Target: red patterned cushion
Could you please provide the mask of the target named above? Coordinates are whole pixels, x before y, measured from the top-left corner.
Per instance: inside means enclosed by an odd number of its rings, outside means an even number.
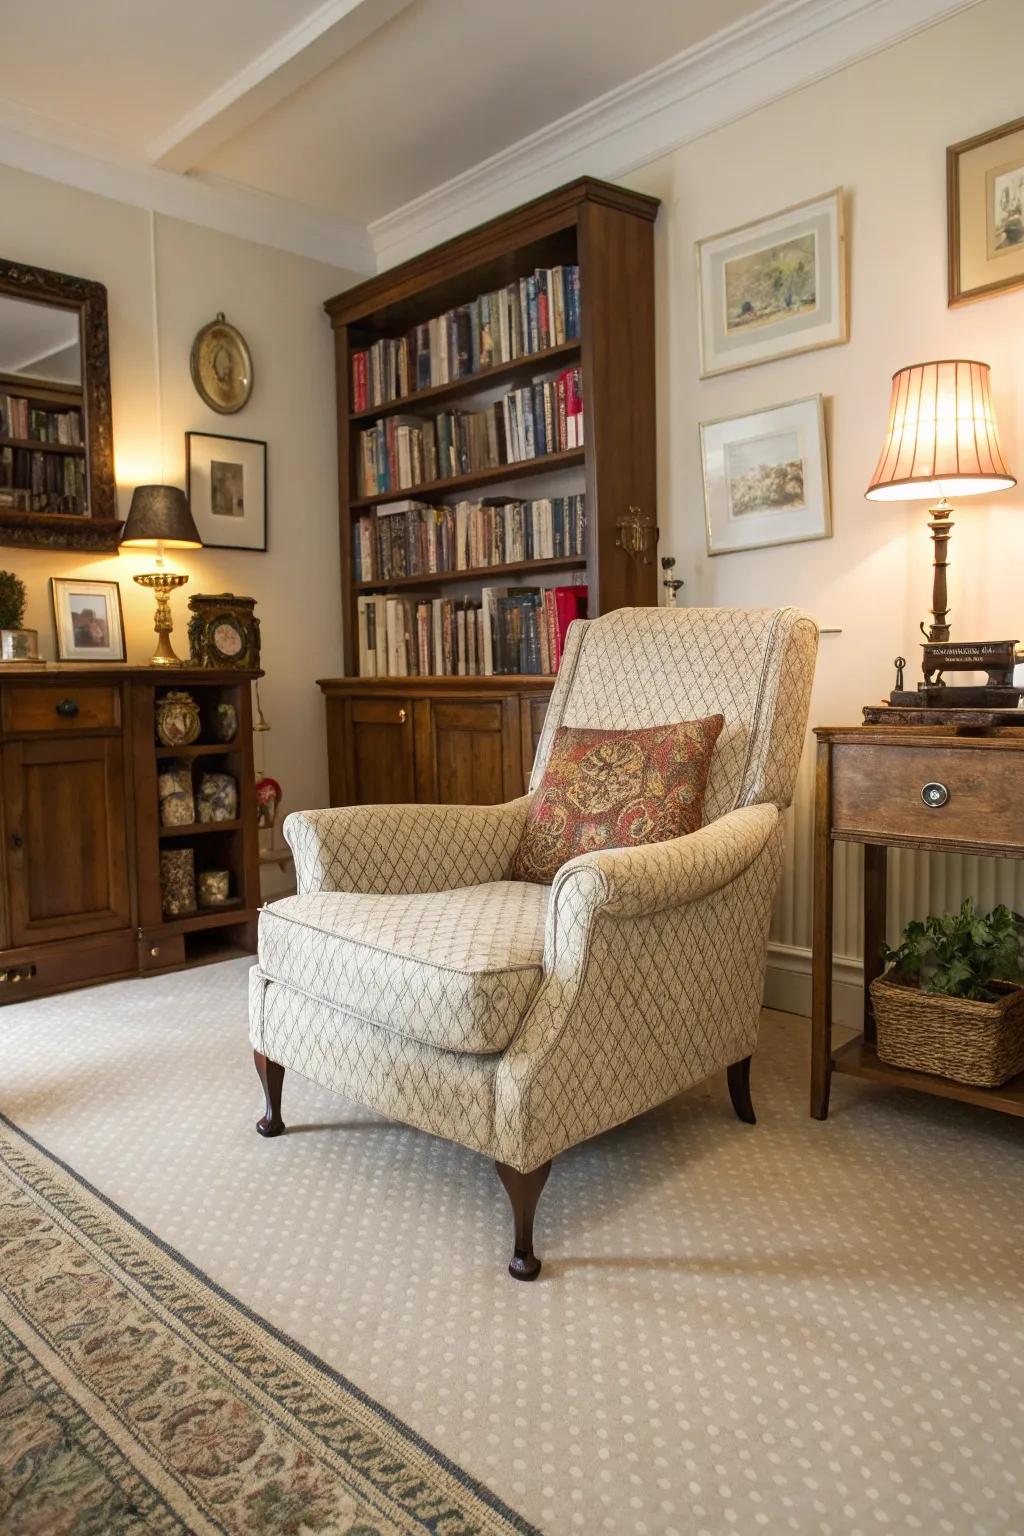
[[[714,746],[724,723],[720,714],[696,720],[632,731],[558,728],[542,782],[534,796],[513,869],[513,879],[549,883],[562,864],[577,855],[599,849],[636,846],[665,840],[697,830],[702,824],[704,795]]]

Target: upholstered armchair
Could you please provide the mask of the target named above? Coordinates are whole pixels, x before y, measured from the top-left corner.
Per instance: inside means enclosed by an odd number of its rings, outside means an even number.
[[[398,1121],[432,1132],[494,1159],[515,1217],[512,1276],[533,1280],[541,1268],[533,1248],[534,1213],[554,1157],[725,1068],[738,1117],[753,1123],[748,1072],[758,1033],[770,919],[782,854],[782,811],[790,801],[804,737],[817,643],[814,621],[793,609],[762,611],[640,608],[571,625],[526,797],[497,806],[368,805],[293,814],[284,825],[297,870],[298,894],[265,907],[260,917],[258,963],[251,972],[250,1035],[267,1105],[256,1129],[268,1137],[282,1133],[281,1092],[286,1067]],[[559,725],[631,730],[714,714],[725,716],[710,768],[702,829],[667,842],[583,854],[562,865],[550,887],[509,879],[524,822]]]

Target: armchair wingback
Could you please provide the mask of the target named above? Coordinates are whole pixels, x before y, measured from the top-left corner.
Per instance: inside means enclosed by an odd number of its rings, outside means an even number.
[[[259,962],[251,974],[250,1034],[267,1102],[260,1133],[279,1135],[282,1074],[288,1066],[386,1115],[492,1156],[512,1202],[516,1224],[512,1275],[533,1279],[540,1267],[532,1246],[533,1212],[556,1153],[632,1117],[725,1067],[739,1117],[753,1120],[748,1081],[763,991],[768,929],[781,860],[782,812],[791,797],[805,732],[817,641],[815,623],[796,610],[631,609],[571,626],[527,797],[500,807],[366,806],[293,814],[284,827],[296,859],[300,895],[271,905],[260,917]],[[510,880],[519,835],[559,725],[630,729],[712,714],[725,716],[708,780],[704,826],[692,835],[637,848],[604,850],[570,859],[549,887]]]

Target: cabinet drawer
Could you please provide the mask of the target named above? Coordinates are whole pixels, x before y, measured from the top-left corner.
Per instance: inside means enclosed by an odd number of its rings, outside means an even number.
[[[134,930],[125,929],[116,933],[76,942],[57,942],[39,945],[27,950],[8,951],[6,957],[0,960],[0,1005],[90,982],[105,980],[118,975],[135,973],[138,942]]]
[[[935,745],[906,747],[877,744],[867,746],[835,745],[832,766],[833,828],[836,834],[883,842],[905,840],[980,846],[990,844],[1024,850],[1024,806],[1020,791],[1020,753]]]
[[[357,698],[352,700],[351,711],[351,719],[354,724],[385,725],[403,725],[412,720],[412,708],[410,699],[370,698],[363,699]]]
[[[4,687],[4,728],[8,734],[49,731],[70,731],[119,727],[121,722],[120,689],[114,685],[60,683],[53,685]]]

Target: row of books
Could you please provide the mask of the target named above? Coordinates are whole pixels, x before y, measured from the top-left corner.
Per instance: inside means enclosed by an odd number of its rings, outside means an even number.
[[[86,515],[88,507],[85,460],[83,456],[63,456],[3,445],[0,449],[0,492],[21,493],[14,496],[18,505],[27,505],[27,510],[79,515]]]
[[[565,265],[541,270],[418,325],[401,338],[380,340],[368,348],[355,351],[351,358],[353,409],[360,412],[399,399],[418,390],[443,385],[456,380],[578,338],[580,331],[579,266]]]
[[[431,419],[401,414],[382,420],[360,433],[360,462],[362,495],[369,496],[405,489],[498,466],[520,462],[584,446],[582,371],[576,367],[564,370],[555,378],[536,380],[480,411],[446,411]]]
[[[24,397],[3,393],[0,397],[0,436],[72,446],[81,446],[81,412],[76,410],[53,410],[34,406]]]
[[[355,582],[384,581],[426,574],[463,571],[537,559],[583,556],[585,541],[585,499],[582,494],[526,501],[491,497],[480,502],[461,501],[453,505],[434,506],[408,499],[386,504],[363,514],[353,526],[353,573]]]
[[[361,596],[357,599],[359,676],[430,676],[552,675],[557,671],[568,627],[573,619],[586,616],[587,588],[582,585],[544,589],[532,587],[484,587],[480,601],[424,596]]]

